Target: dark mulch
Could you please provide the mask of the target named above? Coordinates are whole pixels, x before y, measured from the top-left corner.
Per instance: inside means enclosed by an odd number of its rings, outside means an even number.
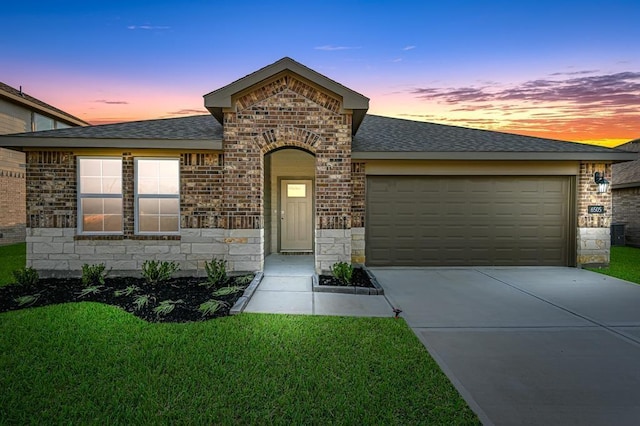
[[[79,279],[55,279],[40,279],[36,285],[30,286],[9,285],[0,288],[0,312],[61,303],[87,301],[98,302],[116,306],[149,322],[188,322],[201,321],[219,317],[228,316],[231,308],[242,295],[243,291],[224,296],[212,296],[213,289],[199,284],[207,280],[203,278],[175,278],[162,283],[152,285],[139,278],[106,278],[104,286],[99,288],[99,292],[83,295],[81,293],[85,287]],[[201,304],[215,298],[225,304],[213,314],[204,315],[198,310]],[[177,302],[172,312],[165,314],[160,314],[153,310],[166,300]],[[238,284],[238,277],[231,277],[218,287],[238,285],[248,286],[248,282]],[[21,306],[16,299],[31,295],[39,295],[35,301]],[[116,291],[123,290],[129,286],[135,286],[139,288],[130,295],[116,295]],[[133,303],[141,296],[148,296],[148,305],[139,308]]]
[[[352,279],[352,283],[349,285],[360,287],[373,288],[374,286],[371,281],[369,276],[363,268],[354,268]],[[328,286],[347,286],[347,284],[331,275],[319,275],[318,284]]]

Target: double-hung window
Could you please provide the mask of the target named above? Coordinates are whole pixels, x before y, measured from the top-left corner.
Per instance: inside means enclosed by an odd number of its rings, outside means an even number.
[[[179,234],[180,201],[179,186],[179,159],[164,159],[136,158],[135,163],[136,180],[135,185],[135,228],[137,234]]]
[[[121,158],[108,158],[78,158],[78,165],[79,186],[78,195],[78,225],[80,233],[89,234],[121,234],[123,229],[122,163]]]

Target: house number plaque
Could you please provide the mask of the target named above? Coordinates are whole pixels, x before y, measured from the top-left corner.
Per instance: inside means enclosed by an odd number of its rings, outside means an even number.
[[[604,206],[600,205],[589,205],[588,208],[588,214],[601,214],[605,213],[605,209]]]

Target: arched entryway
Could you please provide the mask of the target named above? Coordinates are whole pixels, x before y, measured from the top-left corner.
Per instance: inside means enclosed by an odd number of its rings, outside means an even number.
[[[281,148],[264,155],[264,194],[265,256],[274,253],[314,253],[315,208],[315,156],[304,150],[295,148]]]

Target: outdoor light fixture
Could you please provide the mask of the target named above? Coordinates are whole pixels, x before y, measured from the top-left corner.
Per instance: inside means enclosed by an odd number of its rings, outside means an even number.
[[[598,188],[597,192],[600,193],[606,193],[608,190],[610,182],[604,177],[604,173],[596,172],[595,172],[594,176],[594,180],[597,185],[598,183]]]

